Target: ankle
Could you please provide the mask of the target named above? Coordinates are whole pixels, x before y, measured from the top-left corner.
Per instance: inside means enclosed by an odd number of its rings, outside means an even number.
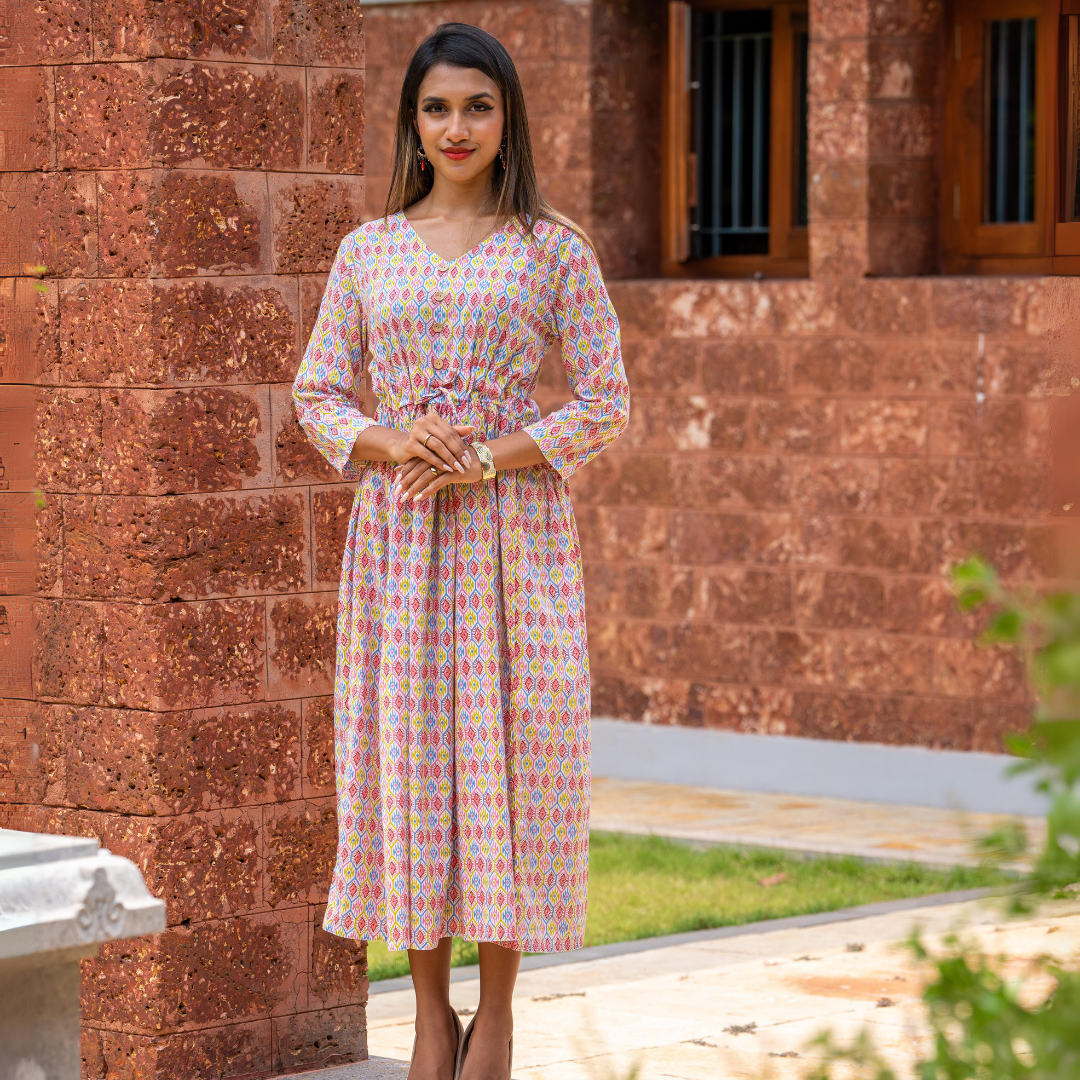
[[[513,1015],[510,1007],[502,1008],[490,1006],[486,1008],[478,1008],[475,1019],[476,1026],[487,1034],[510,1035],[513,1031]]]

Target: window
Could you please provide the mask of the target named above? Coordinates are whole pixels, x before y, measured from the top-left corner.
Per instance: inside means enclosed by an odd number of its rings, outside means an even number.
[[[1080,153],[1080,43],[1078,39],[1080,0],[955,0],[948,37],[943,145],[942,233],[945,272],[1080,272],[1080,181],[1077,164]]]
[[[806,8],[790,3],[740,2],[690,4],[676,1],[669,4],[669,39],[665,120],[664,271],[669,274],[744,276],[756,274],[780,276],[803,275],[807,272],[806,77],[808,42]]]

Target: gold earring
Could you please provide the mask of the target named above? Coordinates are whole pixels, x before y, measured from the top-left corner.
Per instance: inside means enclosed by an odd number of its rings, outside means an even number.
[[[426,169],[428,160],[426,154],[422,145],[417,147],[417,156],[420,162],[420,168],[422,172]]]

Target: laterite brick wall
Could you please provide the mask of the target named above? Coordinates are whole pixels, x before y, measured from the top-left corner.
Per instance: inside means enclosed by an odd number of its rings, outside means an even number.
[[[0,825],[94,835],[143,867],[150,889],[167,900],[169,929],[160,936],[108,946],[84,969],[85,1076],[90,1080],[256,1076],[365,1057],[366,954],[319,929],[335,841],[331,695],[337,564],[351,491],[307,446],[292,415],[290,385],[340,238],[360,221],[363,208],[364,37],[355,0],[237,0],[224,6],[79,0],[9,6],[0,72],[5,228],[1,242],[4,408],[1,564],[9,633],[0,633]],[[44,494],[33,548],[35,488]],[[44,265],[45,291],[36,291],[33,266]]]
[[[1041,583],[1080,571],[1075,527],[1071,541],[1060,527],[1078,521],[1076,435],[1080,429],[1077,315],[1080,280],[1066,278],[927,278],[797,282],[611,282],[631,388],[631,420],[625,436],[572,481],[585,565],[594,715],[773,734],[997,751],[1004,731],[1026,728],[1031,708],[1018,655],[976,643],[981,622],[958,613],[944,574],[959,560],[979,552],[1013,580]],[[550,368],[546,401],[558,399],[557,372]]]

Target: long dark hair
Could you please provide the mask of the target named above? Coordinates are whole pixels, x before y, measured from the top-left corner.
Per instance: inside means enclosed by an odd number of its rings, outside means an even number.
[[[512,58],[499,40],[479,27],[464,23],[450,22],[441,25],[417,47],[410,61],[402,85],[397,115],[392,174],[385,207],[385,216],[402,211],[430,192],[433,182],[433,170],[421,171],[417,151],[421,144],[414,122],[420,86],[431,68],[440,63],[467,69],[477,69],[492,80],[502,95],[505,114],[505,168],[497,156],[491,178],[497,221],[513,217],[531,239],[537,220],[565,223],[592,245],[581,228],[553,209],[540,194],[521,82]]]

